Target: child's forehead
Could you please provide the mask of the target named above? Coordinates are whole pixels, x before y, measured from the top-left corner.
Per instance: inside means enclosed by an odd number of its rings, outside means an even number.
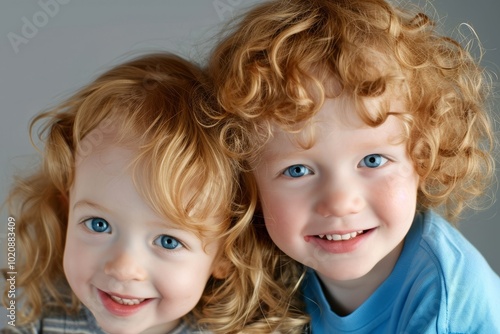
[[[76,167],[88,160],[98,163],[100,168],[106,168],[106,164],[116,160],[120,160],[123,168],[121,172],[128,173],[133,180],[137,189],[156,211],[163,215],[167,212],[181,211],[186,210],[185,218],[203,216],[205,220],[222,221],[226,220],[225,213],[210,209],[210,216],[203,212],[207,211],[206,204],[202,197],[198,196],[204,181],[202,177],[193,176],[185,180],[180,187],[173,175],[178,175],[184,173],[192,173],[192,169],[173,164],[166,154],[176,145],[159,146],[136,136],[128,136],[129,132],[124,133],[119,126],[112,129],[108,128],[104,131],[99,126],[87,134],[79,143],[76,152]],[[157,153],[163,151],[156,159],[150,154],[153,146]],[[169,199],[167,202],[161,201],[160,198]],[[199,197],[199,201],[192,200]]]
[[[291,131],[274,122],[272,125],[272,142],[290,142],[294,143],[295,147],[300,150],[306,150],[314,146],[318,136],[322,137],[334,135],[336,131],[350,129],[353,131],[373,128],[375,125],[367,123],[365,116],[371,119],[384,118],[380,125],[385,123],[389,120],[393,121],[395,116],[388,116],[406,113],[404,100],[402,96],[395,94],[386,94],[376,97],[363,98],[357,101],[353,97],[346,94],[340,94],[342,95],[331,98],[326,97],[317,112],[308,119],[302,122],[296,127],[295,131]],[[400,138],[402,128],[398,126],[394,130],[394,137]],[[264,150],[273,155],[268,144]],[[281,151],[282,149],[276,147],[274,148]]]

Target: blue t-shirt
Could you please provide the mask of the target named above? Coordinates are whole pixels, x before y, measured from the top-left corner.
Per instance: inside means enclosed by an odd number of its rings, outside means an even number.
[[[311,324],[312,332],[320,334],[333,333],[379,333],[388,334],[457,333],[482,333],[487,334],[500,333],[500,277],[493,271],[479,252],[467,241],[463,235],[445,220],[433,212],[418,213],[406,238],[403,250],[391,274],[364,303],[349,315],[341,317],[332,311],[323,292],[318,278],[314,271],[309,268],[302,288],[305,295],[306,307],[312,319]]]

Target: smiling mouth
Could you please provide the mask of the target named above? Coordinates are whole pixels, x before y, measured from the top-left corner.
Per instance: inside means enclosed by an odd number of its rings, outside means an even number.
[[[353,239],[360,235],[364,234],[364,233],[369,230],[361,230],[357,231],[344,234],[333,234],[317,235],[320,239],[332,241],[345,241]]]

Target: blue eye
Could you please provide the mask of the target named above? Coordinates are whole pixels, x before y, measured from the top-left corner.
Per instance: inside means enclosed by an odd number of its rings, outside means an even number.
[[[298,178],[312,173],[312,171],[307,167],[303,165],[299,164],[297,165],[293,165],[285,169],[286,170],[282,173],[286,176],[294,178]]]
[[[155,239],[154,243],[166,249],[173,250],[183,246],[182,245],[178,240],[173,237],[166,235],[162,235]]]
[[[101,233],[111,233],[111,228],[108,222],[105,220],[101,218],[92,218],[85,221],[84,222],[85,226],[90,230],[94,232]]]
[[[381,166],[385,164],[388,160],[388,159],[379,154],[370,154],[365,157],[361,160],[359,164],[361,167],[376,168]]]

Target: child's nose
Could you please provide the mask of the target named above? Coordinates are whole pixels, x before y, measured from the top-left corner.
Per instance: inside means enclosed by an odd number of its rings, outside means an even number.
[[[147,279],[147,272],[143,265],[140,257],[129,250],[130,251],[125,251],[117,252],[117,254],[111,258],[107,260],[105,264],[104,269],[105,274],[112,277],[118,281],[134,281],[132,280],[141,281]]]
[[[320,196],[315,209],[318,214],[325,218],[330,216],[343,217],[350,214],[354,214],[359,212],[365,207],[365,201],[359,190],[353,185],[348,184],[348,182],[342,182],[342,184],[330,185],[325,184],[325,188],[323,192]]]

